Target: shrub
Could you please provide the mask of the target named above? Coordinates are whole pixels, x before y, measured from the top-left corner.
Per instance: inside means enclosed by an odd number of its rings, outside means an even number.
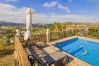
[[[0,47],[0,51],[1,51],[5,49],[3,44],[1,42]]]

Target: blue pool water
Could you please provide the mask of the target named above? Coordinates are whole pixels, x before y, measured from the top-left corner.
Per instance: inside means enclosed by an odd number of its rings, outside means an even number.
[[[56,43],[55,46],[64,51],[82,60],[94,66],[99,66],[99,42],[96,42],[83,39],[79,38],[75,38],[62,42]]]

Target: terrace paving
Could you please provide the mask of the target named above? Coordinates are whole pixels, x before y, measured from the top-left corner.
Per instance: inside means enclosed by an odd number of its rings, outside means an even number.
[[[53,46],[52,44],[55,44],[55,41],[47,44],[51,46],[41,49],[42,51],[46,52],[46,54],[53,58],[53,59],[57,61],[58,60],[63,57],[64,59],[64,56],[67,56],[71,59],[69,63],[65,63],[67,64],[64,66],[91,66],[91,65],[73,56],[63,51],[58,53],[55,52],[60,51],[61,51],[61,50]],[[74,37],[68,37],[70,38],[65,38],[61,40],[56,41],[56,42],[60,42],[66,40],[68,40],[72,38],[76,38]],[[21,45],[20,41],[15,42],[19,44]],[[55,66],[53,63],[51,66]],[[18,39],[18,38],[17,37],[17,39]],[[56,53],[56,54],[55,55],[55,53]],[[23,57],[23,56],[22,55],[22,57]]]

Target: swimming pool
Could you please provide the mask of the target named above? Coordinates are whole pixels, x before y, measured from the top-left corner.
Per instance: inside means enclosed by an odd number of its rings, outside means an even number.
[[[60,49],[78,58],[94,66],[99,66],[99,42],[92,41],[81,38],[77,38],[79,37],[75,38],[65,41],[56,43],[55,46]]]

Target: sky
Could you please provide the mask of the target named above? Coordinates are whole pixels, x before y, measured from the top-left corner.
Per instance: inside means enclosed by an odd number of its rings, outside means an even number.
[[[62,22],[98,22],[99,20],[99,0],[0,0],[0,21],[14,22],[19,23],[25,23],[26,21],[26,12],[27,8],[32,8],[33,17],[31,18],[33,18],[32,23],[42,23],[40,24],[45,23],[45,24],[49,23],[58,22],[64,23]]]

